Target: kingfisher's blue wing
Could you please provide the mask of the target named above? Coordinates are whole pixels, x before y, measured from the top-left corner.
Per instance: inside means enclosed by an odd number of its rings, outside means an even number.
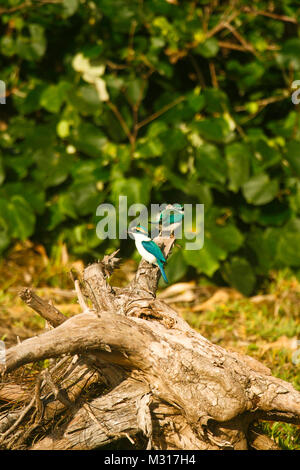
[[[175,223],[181,222],[183,218],[183,214],[179,213],[168,213],[170,214],[166,214],[162,219],[162,223],[165,225],[167,225]]]
[[[150,223],[154,225],[159,225],[161,222],[165,227],[172,224],[177,223],[182,221],[184,215],[178,212],[172,212],[172,210],[164,210],[160,215],[160,217],[158,221],[151,221]]]
[[[151,240],[147,241],[142,241],[142,245],[146,250],[157,258],[157,260],[161,261],[163,263],[167,262],[166,261],[162,252],[158,245],[153,241]]]

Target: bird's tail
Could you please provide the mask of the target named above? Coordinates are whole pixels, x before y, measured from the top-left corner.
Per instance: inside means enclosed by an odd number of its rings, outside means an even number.
[[[160,269],[162,276],[165,282],[168,283],[168,280],[165,273],[163,264],[162,262],[158,262],[158,265]]]

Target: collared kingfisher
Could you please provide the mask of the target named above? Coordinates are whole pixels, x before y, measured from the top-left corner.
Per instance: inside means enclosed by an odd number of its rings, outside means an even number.
[[[157,244],[149,237],[146,229],[139,225],[129,230],[129,233],[132,234],[135,240],[136,247],[141,256],[149,263],[158,265],[161,272],[163,278],[166,283],[169,283],[164,270],[164,264],[167,262],[161,250]]]
[[[163,234],[174,232],[176,228],[178,228],[182,223],[184,215],[183,205],[176,203],[172,204],[168,204],[164,210],[160,212],[159,216],[157,220],[150,223],[161,227]]]

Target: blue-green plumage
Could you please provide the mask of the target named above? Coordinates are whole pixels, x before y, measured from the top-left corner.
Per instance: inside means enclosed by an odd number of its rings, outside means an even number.
[[[148,241],[142,241],[141,243],[145,250],[146,250],[154,256],[155,256],[156,260],[161,272],[163,278],[166,283],[168,283],[168,280],[165,273],[164,268],[164,263],[166,263],[166,260],[161,250],[157,244],[154,241],[150,240]]]
[[[183,218],[183,214],[181,213],[162,213],[160,219],[159,218],[159,223],[161,223],[164,225],[170,225],[172,224],[181,222]]]
[[[157,244],[152,240],[148,240],[150,241],[142,241],[142,244],[144,248],[159,260],[164,263],[166,262],[166,260],[161,250]]]
[[[163,230],[164,229],[169,230],[174,230],[176,227],[180,226],[183,220],[184,216],[183,206],[179,204],[175,204],[173,205],[169,204],[159,215],[159,216],[158,220],[149,222],[154,225],[161,226]]]

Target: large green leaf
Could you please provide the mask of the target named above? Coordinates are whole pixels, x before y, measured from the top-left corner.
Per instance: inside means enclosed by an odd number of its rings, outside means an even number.
[[[194,110],[192,111],[198,112],[202,110],[205,105],[205,98],[204,94],[200,94],[195,92],[195,90],[194,90],[188,94],[187,99],[189,106]]]
[[[226,158],[228,167],[229,185],[229,189],[235,192],[237,192],[244,183],[246,183],[249,178],[249,168],[250,164],[251,156],[249,148],[246,144],[236,142],[226,146]]]
[[[60,155],[54,152],[49,155],[47,167],[43,164],[39,164],[38,168],[34,169],[32,174],[37,182],[38,180],[42,187],[46,188],[54,186],[58,186],[66,180],[70,172],[73,163],[73,159],[68,155]]]
[[[210,234],[214,242],[220,247],[228,252],[235,251],[242,245],[244,238],[243,236],[236,226],[232,224],[228,224],[224,226],[217,226],[209,227]]]
[[[266,169],[278,163],[282,160],[282,157],[279,151],[275,148],[270,146],[263,140],[260,139],[255,143],[254,148],[255,156],[258,161],[259,166],[264,169]]]
[[[173,253],[172,254],[168,260],[165,269],[166,274],[170,284],[176,282],[181,279],[186,274],[187,270],[187,264],[182,251],[180,248],[177,252]]]
[[[42,214],[45,208],[45,199],[46,195],[45,192],[38,183],[32,182],[17,182],[15,183],[9,183],[4,186],[0,189],[0,198],[7,198],[7,200],[14,196],[22,196],[29,204],[34,211],[38,214]]]
[[[179,176],[173,172],[169,171],[167,172],[168,180],[173,188],[177,189],[186,194],[195,198],[196,198],[197,203],[201,203],[208,207],[212,204],[212,197],[211,193],[210,188],[207,184],[197,181],[193,180],[187,180],[186,178]]]
[[[22,58],[29,61],[33,61],[41,58],[44,54],[46,50],[46,41],[44,31],[44,27],[36,23],[32,23],[28,25],[29,36],[28,34],[19,34],[16,39],[14,46],[12,44],[8,44],[12,51],[16,53]]]
[[[264,173],[260,173],[247,181],[242,187],[243,194],[248,203],[256,205],[262,205],[267,203],[273,200],[277,194],[279,189],[278,181],[274,179],[275,180],[270,180],[268,174]]]
[[[210,113],[223,113],[227,111],[229,106],[229,101],[228,97],[226,93],[220,89],[206,87],[203,91],[203,93],[205,100],[205,109]]]
[[[81,216],[91,214],[95,215],[97,207],[102,201],[104,197],[98,192],[95,182],[90,182],[74,183],[70,188],[67,193],[67,194],[71,201],[64,200],[61,204],[64,204],[64,212],[71,216],[72,213],[72,207],[75,207],[77,213]],[[65,208],[67,204],[68,209]]]
[[[216,244],[207,236],[205,236],[203,249],[199,250],[188,250],[184,252],[184,258],[190,265],[195,267],[199,273],[203,273],[209,276],[212,276],[220,266],[219,261],[226,259],[226,251],[221,248]]]
[[[225,119],[219,117],[215,118],[205,119],[194,124],[194,127],[205,140],[216,142],[225,142],[230,139],[231,134],[230,129],[228,123]]]
[[[145,85],[146,85],[145,81],[140,78],[133,78],[135,79],[130,79],[127,83],[127,87],[126,94],[128,98],[128,99],[131,103],[135,104],[139,103],[142,99],[145,91]]]
[[[158,157],[162,156],[165,150],[165,148],[163,143],[158,137],[150,138],[140,139],[140,141],[136,149],[135,154],[135,158],[147,158]]]
[[[231,285],[236,288],[245,295],[250,295],[253,291],[255,284],[255,275],[251,266],[246,259],[237,257],[233,257],[231,261],[225,263],[222,273],[227,282]]]
[[[81,86],[71,88],[67,95],[67,100],[70,105],[78,112],[87,115],[91,114],[93,115],[101,110],[101,102],[98,95],[97,91],[93,85],[86,84]]]
[[[211,144],[203,144],[197,149],[196,158],[196,165],[199,175],[205,179],[209,181],[214,181],[222,183],[226,182],[226,162],[217,147]]]
[[[218,52],[219,48],[218,42],[216,38],[215,37],[211,37],[201,44],[194,50],[203,56],[203,57],[208,58],[214,57]]]
[[[113,181],[112,186],[112,200],[116,208],[119,206],[119,196],[127,196],[127,205],[128,207],[135,203],[146,204],[148,203],[150,197],[151,181],[146,178],[130,178],[126,179],[124,178],[120,178]]]
[[[49,85],[42,93],[40,98],[40,102],[41,106],[45,108],[48,112],[57,113],[60,109],[67,96],[66,94],[71,88],[71,83],[63,81],[56,85]]]
[[[29,170],[27,169],[32,165],[33,161],[33,158],[31,154],[24,154],[26,155],[11,156],[7,157],[5,163],[6,163],[6,167],[13,170],[17,175],[19,179],[23,179],[27,175]]]
[[[73,142],[77,149],[90,156],[100,158],[103,147],[107,141],[106,137],[101,130],[92,124],[88,123],[81,123],[78,128],[74,131],[74,135]]]
[[[36,219],[31,207],[23,197],[18,195],[14,195],[11,199],[8,206],[10,219],[10,224],[12,231],[12,236],[20,239],[24,240],[31,236],[34,232],[35,224]]]
[[[281,234],[281,230],[277,228],[270,228],[263,230],[256,228],[247,236],[247,244],[251,249],[255,255],[256,258],[252,257],[253,261],[256,271],[263,275],[267,275],[270,269],[276,266],[278,249],[278,245],[280,238]]]
[[[280,52],[277,56],[277,59],[280,65],[288,69],[292,67],[295,70],[300,70],[300,40],[297,38],[293,38],[287,40],[284,44]]]
[[[63,5],[65,12],[65,16],[68,17],[73,15],[76,11],[79,5],[79,0],[63,0]]]
[[[287,232],[282,234],[279,241],[278,246],[278,259],[285,265],[293,267],[300,267],[300,252],[299,248],[300,244],[300,231],[298,232]]]

